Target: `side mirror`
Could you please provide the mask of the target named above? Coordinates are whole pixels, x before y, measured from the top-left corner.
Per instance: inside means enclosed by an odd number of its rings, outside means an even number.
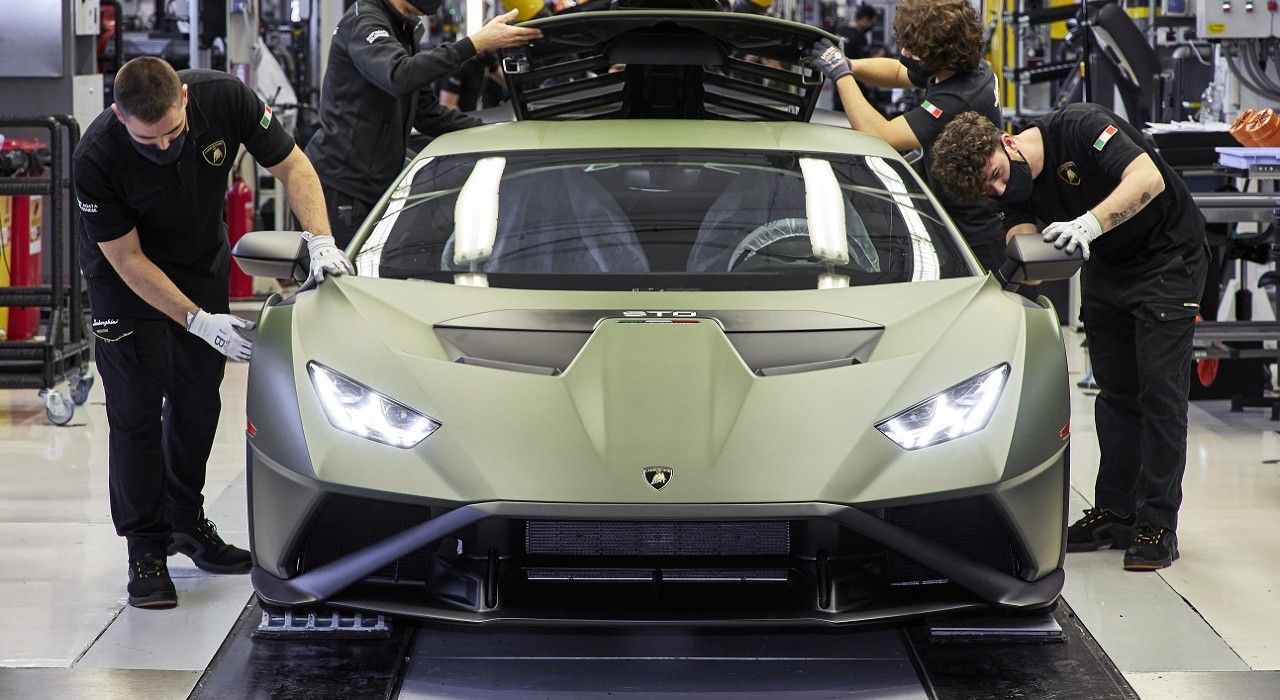
[[[1000,276],[1010,288],[1030,282],[1052,281],[1069,279],[1079,270],[1083,263],[1083,252],[1079,248],[1069,254],[1050,243],[1044,242],[1039,235],[1016,235],[1009,243],[1006,249],[1007,260],[1000,271]]]
[[[301,282],[307,279],[310,264],[308,250],[301,237],[301,231],[254,231],[246,234],[238,240],[232,251],[232,255],[242,270],[248,275],[281,279],[294,279]]]

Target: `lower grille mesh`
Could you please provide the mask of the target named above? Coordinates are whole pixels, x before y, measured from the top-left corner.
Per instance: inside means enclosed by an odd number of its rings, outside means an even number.
[[[563,521],[531,520],[526,523],[525,549],[527,554],[570,556],[742,556],[785,555],[790,553],[790,523],[786,521],[732,522],[716,522],[679,521],[673,522],[627,521]]]
[[[1007,530],[987,499],[976,497],[914,506],[891,508],[887,520],[920,536],[933,541],[976,562],[1012,575],[1018,574],[1018,560]],[[946,580],[944,577],[895,552],[890,552],[891,579],[897,585],[926,583]]]
[[[295,551],[297,572],[302,574],[430,519],[432,511],[425,507],[333,494],[325,497]],[[379,570],[371,578],[398,580],[421,580],[425,578],[429,558],[421,555],[410,555]]]

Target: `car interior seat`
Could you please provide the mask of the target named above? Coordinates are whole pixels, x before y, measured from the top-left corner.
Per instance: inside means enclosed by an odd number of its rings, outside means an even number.
[[[686,269],[690,272],[728,272],[739,264],[744,242],[754,233],[764,244],[777,241],[781,231],[792,230],[798,236],[807,236],[807,226],[799,225],[806,221],[804,181],[799,174],[751,168],[742,170],[707,210],[690,253]],[[879,256],[861,219],[846,196],[843,200],[850,255],[849,266],[869,271],[879,271]]]
[[[590,274],[595,273],[644,273],[649,271],[648,262],[628,218],[619,207],[608,190],[581,169],[559,168],[548,171],[503,179],[500,190],[498,227],[492,253],[479,267],[481,272]],[[453,261],[453,240],[452,236],[442,254],[442,269],[458,270]]]

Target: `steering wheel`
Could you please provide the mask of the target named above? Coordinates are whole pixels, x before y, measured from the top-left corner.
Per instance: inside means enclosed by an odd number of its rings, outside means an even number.
[[[729,260],[728,271],[733,271],[770,246],[780,241],[802,237],[807,243],[809,234],[806,217],[787,217],[773,220],[759,226],[746,235],[735,248]]]

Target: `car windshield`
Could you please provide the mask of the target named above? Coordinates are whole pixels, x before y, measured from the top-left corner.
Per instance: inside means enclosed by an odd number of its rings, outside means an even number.
[[[410,166],[354,258],[359,274],[388,278],[415,278],[482,286],[560,289],[706,289],[729,290],[829,288],[943,279],[974,274],[940,214],[903,163],[878,157],[765,151],[609,150],[596,149],[456,155],[423,159]]]

